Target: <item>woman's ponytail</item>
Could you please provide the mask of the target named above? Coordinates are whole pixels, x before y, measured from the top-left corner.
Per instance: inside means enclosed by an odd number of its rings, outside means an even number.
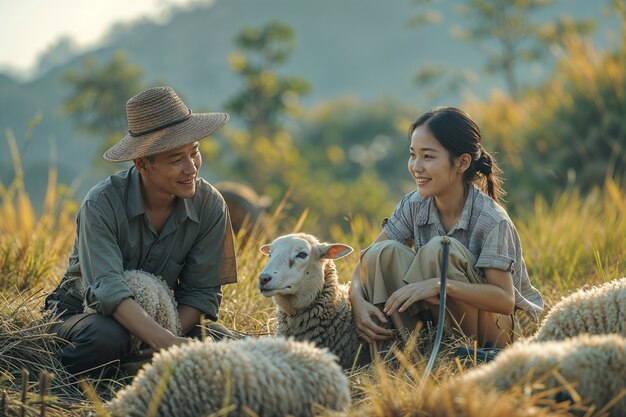
[[[499,203],[501,199],[506,193],[502,187],[502,179],[501,177],[502,171],[492,156],[481,147],[480,153],[478,159],[474,162],[476,166],[476,172],[480,174],[479,176],[480,188],[490,196],[494,200]]]

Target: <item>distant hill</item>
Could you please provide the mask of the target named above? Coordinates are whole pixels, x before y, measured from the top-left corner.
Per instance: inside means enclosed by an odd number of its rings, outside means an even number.
[[[409,28],[408,20],[420,10],[411,0],[327,0],[305,1],[283,0],[218,0],[213,3],[174,11],[170,20],[163,24],[147,21],[112,28],[111,35],[100,47],[71,59],[32,81],[20,82],[0,73],[0,129],[11,128],[20,138],[24,133],[29,119],[41,111],[43,118],[27,151],[24,163],[28,170],[28,183],[33,193],[39,195],[45,184],[49,153],[49,138],[57,143],[61,182],[68,183],[78,176],[84,181],[78,196],[105,174],[91,167],[98,145],[94,138],[86,137],[75,129],[71,120],[62,114],[60,108],[70,91],[62,81],[62,75],[68,68],[78,68],[84,55],[95,55],[103,63],[116,51],[122,50],[146,72],[145,81],[164,80],[176,89],[190,107],[196,110],[218,110],[241,86],[228,67],[227,58],[234,48],[233,41],[235,34],[242,28],[249,25],[259,26],[273,20],[279,20],[292,26],[296,33],[297,47],[290,61],[282,71],[308,79],[314,88],[304,103],[308,107],[346,94],[365,101],[387,96],[401,102],[430,106],[411,82],[418,67],[425,64],[439,64],[478,71],[482,63],[478,49],[454,39],[450,34],[450,27],[461,23],[458,16],[452,12],[453,1],[435,3],[445,17],[444,23],[417,30]],[[602,19],[598,3],[585,0],[571,0],[549,13],[567,13]],[[469,87],[473,94],[484,96],[493,88],[502,88],[499,78],[481,77],[479,82]],[[5,182],[13,175],[5,141],[0,140],[0,180]],[[450,96],[448,102],[458,105],[459,97]]]

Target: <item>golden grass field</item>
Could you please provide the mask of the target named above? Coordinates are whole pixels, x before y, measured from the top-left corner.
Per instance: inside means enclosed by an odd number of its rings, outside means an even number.
[[[41,212],[36,212],[23,186],[20,164],[15,162],[16,182],[0,188],[0,416],[37,415],[60,416],[107,415],[102,400],[124,383],[94,379],[75,382],[65,373],[51,353],[55,339],[47,331],[53,318],[41,316],[40,309],[45,293],[53,288],[63,272],[74,236],[74,215],[77,205],[57,184],[54,168],[50,170],[48,194]],[[551,204],[541,199],[514,219],[524,246],[525,259],[533,282],[544,294],[548,308],[565,295],[580,287],[598,284],[624,275],[624,255],[626,249],[626,191],[610,179],[603,188],[584,196],[574,190],[561,195]],[[576,408],[581,415],[598,416],[607,411],[578,405],[556,404],[548,394],[522,387],[509,393],[483,392],[475,387],[463,387],[452,392],[445,382],[474,364],[462,364],[457,360],[441,360],[420,393],[416,392],[432,339],[420,340],[423,349],[409,349],[399,353],[399,364],[393,370],[381,364],[368,369],[358,370],[350,374],[354,399],[349,416],[545,416],[568,415]],[[281,234],[296,231],[311,232],[306,210],[299,219],[284,218],[283,204],[289,204],[288,197],[269,215],[263,227],[253,227],[247,245],[238,248],[239,283],[225,287],[220,319],[227,327],[252,335],[273,333],[273,303],[259,294],[255,281],[265,261],[258,248]],[[318,236],[323,240],[342,242],[354,247],[356,252],[336,263],[340,276],[347,282],[356,263],[358,250],[364,248],[378,234],[378,219],[354,217]],[[460,342],[448,342],[440,354],[442,358]]]

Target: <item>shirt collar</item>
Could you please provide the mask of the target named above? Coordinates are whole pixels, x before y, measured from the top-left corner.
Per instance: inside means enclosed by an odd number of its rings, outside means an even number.
[[[181,220],[184,220],[184,217],[188,218],[196,223],[200,223],[199,220],[196,209],[193,203],[193,198],[189,199],[178,199],[178,202],[176,210],[178,214],[179,213]],[[182,209],[178,212],[179,207]]]
[[[429,224],[436,224],[440,223],[439,217],[433,197],[426,197],[420,206],[418,213],[418,224],[421,226]],[[469,226],[471,218],[473,201],[475,197],[475,193],[479,192],[474,185],[469,187],[462,212],[457,223],[450,232],[456,229],[460,229],[467,230]]]
[[[419,208],[418,217],[418,224],[421,226],[428,224],[435,224],[438,220],[438,216],[434,202],[434,198],[430,197],[425,198]]]
[[[455,228],[458,229],[468,230],[471,219],[472,211],[473,206],[476,194],[480,191],[474,186],[470,184],[467,194],[463,209],[463,210]]]
[[[127,201],[127,214],[129,220],[135,218],[135,217],[145,213],[145,208],[142,197],[140,175],[133,165],[128,171],[129,181]]]
[[[145,213],[145,208],[142,196],[141,183],[140,175],[134,166],[128,170],[129,179],[127,212],[129,220],[130,219]],[[194,222],[199,223],[198,215],[192,199],[182,199],[178,198],[172,215],[181,222],[188,218]]]

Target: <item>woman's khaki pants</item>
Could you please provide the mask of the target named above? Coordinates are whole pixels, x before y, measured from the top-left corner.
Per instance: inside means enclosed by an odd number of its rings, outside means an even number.
[[[371,303],[381,308],[393,292],[408,284],[441,277],[442,237],[440,236],[432,239],[416,253],[403,244],[393,240],[387,240],[375,243],[361,252],[359,264],[357,270],[362,286],[365,299]],[[476,261],[474,255],[461,243],[457,239],[450,238],[447,275],[446,279],[472,283],[486,283],[485,278],[478,274],[474,267]],[[391,317],[393,325],[405,339],[413,332],[420,321],[419,313],[428,309],[427,302],[420,301],[415,303],[402,313],[396,312]],[[372,358],[376,357],[376,350],[381,351],[382,347],[379,343],[378,346],[370,345]],[[452,330],[448,320],[446,320],[446,334],[451,334]]]

